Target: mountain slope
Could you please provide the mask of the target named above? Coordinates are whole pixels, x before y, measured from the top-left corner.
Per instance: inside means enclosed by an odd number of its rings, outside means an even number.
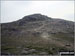
[[[11,54],[41,54],[41,52],[44,52],[44,54],[58,54],[59,51],[66,51],[70,50],[68,51],[73,51],[74,47],[74,22],[64,20],[60,19],[55,19],[48,17],[44,15],[38,14],[32,14],[34,15],[29,15],[24,17],[21,19],[20,20],[9,23],[5,23],[1,24],[1,40],[2,50],[2,54],[6,54],[5,53],[7,54],[7,52]],[[21,53],[23,48],[35,49],[37,51],[30,53],[32,52],[28,53]],[[21,48],[18,48],[19,47]]]

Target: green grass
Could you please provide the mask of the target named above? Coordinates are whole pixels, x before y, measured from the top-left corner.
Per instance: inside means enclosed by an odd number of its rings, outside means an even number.
[[[58,44],[55,45],[55,44],[50,44],[48,43],[46,44],[42,42],[42,43],[36,43],[36,44],[33,44],[33,42],[36,42],[31,40],[31,42],[28,42],[26,43],[24,42],[25,40],[29,41],[30,39],[25,39],[25,37],[16,38],[16,37],[8,37],[8,38],[5,38],[5,37],[1,39],[2,45],[3,43],[8,45],[2,46],[1,49],[2,49],[2,52],[10,52],[11,54],[20,54],[21,51],[23,48],[36,49],[38,52],[34,52],[30,54],[39,54],[40,52],[44,52],[44,51],[47,52],[48,54],[57,54],[59,50],[64,50],[64,51],[68,49],[66,47],[59,46]],[[50,36],[50,38],[54,38],[54,39],[57,38],[58,40],[55,40],[60,42],[62,42],[63,40],[70,42],[73,44],[74,43],[74,39],[69,36],[68,34],[65,34],[65,33],[57,33],[57,34],[52,34],[52,36]],[[16,48],[17,46],[21,46],[22,48],[21,49]],[[32,38],[36,38],[36,37],[32,37]],[[37,38],[37,40],[39,40],[39,38]],[[36,39],[33,39],[36,40]],[[41,37],[40,38],[41,39]],[[8,44],[7,43],[8,43]],[[57,45],[58,45],[58,46]],[[54,48],[54,49],[53,49]]]
[[[12,54],[19,54],[19,51],[22,49],[19,49],[14,46],[2,46],[1,49],[2,52],[8,52]]]
[[[74,38],[69,35],[70,34],[62,33],[59,33],[51,35],[54,36],[56,38],[68,41],[69,42],[74,43]]]

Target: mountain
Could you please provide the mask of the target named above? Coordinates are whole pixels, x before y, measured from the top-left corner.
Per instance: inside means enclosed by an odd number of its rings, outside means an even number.
[[[17,54],[21,55],[36,54],[43,54],[41,55],[46,54],[58,54],[58,52],[63,51],[74,51],[74,22],[61,19],[53,18],[43,15],[39,14],[34,14],[26,16],[21,19],[20,20],[8,23],[2,23],[1,26],[1,54],[8,54],[6,55],[11,54]]]

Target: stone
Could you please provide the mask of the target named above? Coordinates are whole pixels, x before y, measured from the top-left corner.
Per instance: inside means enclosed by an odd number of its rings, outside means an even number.
[[[45,52],[42,52],[39,54],[43,55],[47,55],[49,53]]]
[[[29,54],[29,52],[25,50],[22,50],[21,54]]]
[[[34,49],[30,49],[29,52],[32,53],[37,51]]]
[[[24,50],[29,50],[29,48],[24,48]]]

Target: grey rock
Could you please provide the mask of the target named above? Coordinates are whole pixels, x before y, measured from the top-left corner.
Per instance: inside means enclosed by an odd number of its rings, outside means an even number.
[[[36,49],[30,49],[29,52],[31,53],[36,52]]]
[[[29,48],[24,48],[24,50],[29,50]]]
[[[47,55],[49,53],[45,52],[42,52],[39,54],[43,55]]]
[[[29,51],[23,50],[22,50],[21,54],[29,54]]]

